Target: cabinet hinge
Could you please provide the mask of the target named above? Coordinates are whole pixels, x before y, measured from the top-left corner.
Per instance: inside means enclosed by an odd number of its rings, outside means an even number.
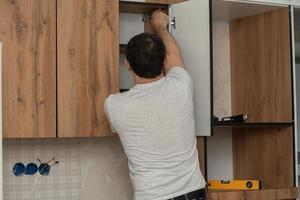
[[[171,26],[174,28],[172,29],[176,29],[176,18],[174,17],[172,17],[171,22]]]

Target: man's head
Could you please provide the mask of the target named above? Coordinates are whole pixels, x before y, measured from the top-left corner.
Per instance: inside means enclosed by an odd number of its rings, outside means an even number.
[[[138,76],[142,78],[152,79],[157,77],[161,75],[163,70],[164,63],[165,61],[166,49],[163,42],[159,37],[154,34],[148,33],[143,33],[138,35],[137,35],[130,40],[127,46],[126,51],[126,59],[129,65],[128,67]]]

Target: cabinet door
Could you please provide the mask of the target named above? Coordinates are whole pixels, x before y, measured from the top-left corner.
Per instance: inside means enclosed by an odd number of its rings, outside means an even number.
[[[194,83],[194,107],[196,127],[196,134],[199,136],[209,136],[211,133],[211,73],[210,50],[210,4],[209,0],[191,0],[184,3],[178,4],[172,6],[172,14],[175,18],[176,24],[176,28],[172,28],[172,33],[177,41],[181,49],[185,66],[192,78]]]
[[[118,0],[58,0],[57,8],[58,34],[58,74],[57,78],[58,90],[58,137],[75,137],[104,136],[111,135],[110,128],[105,116],[103,105],[105,99],[109,94],[118,92],[119,88],[119,17]]]
[[[56,0],[26,0],[16,1],[0,0],[0,39],[3,43],[3,79],[2,83],[3,93],[3,136],[9,138],[53,137],[56,137],[56,9]]]

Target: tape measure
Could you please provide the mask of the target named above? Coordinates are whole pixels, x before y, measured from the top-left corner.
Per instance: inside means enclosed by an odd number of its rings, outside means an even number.
[[[208,189],[217,190],[256,190],[261,189],[261,182],[258,180],[208,180]]]

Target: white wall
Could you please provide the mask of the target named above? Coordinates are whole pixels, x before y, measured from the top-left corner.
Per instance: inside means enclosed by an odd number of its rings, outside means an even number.
[[[207,147],[208,148],[207,153],[207,173],[208,179],[219,180],[229,180],[233,179],[233,169],[232,146],[232,133],[231,129],[224,129],[214,133],[214,136],[208,138]]]
[[[138,14],[127,14],[121,13],[120,16],[120,43],[123,44],[127,44],[130,39],[134,36],[140,33],[144,32],[144,24],[143,20],[142,15]],[[125,55],[121,53],[120,58],[120,88],[123,89],[128,89],[132,88],[134,84],[133,81],[131,73],[125,68],[125,63],[124,65],[125,59]]]
[[[219,117],[230,116],[231,114],[231,87],[230,56],[229,33],[229,23],[226,21],[214,21],[213,25],[214,55],[214,66],[213,70],[214,76],[214,115]],[[225,179],[225,180],[233,178],[232,138],[232,134],[231,129],[219,129],[214,132],[214,136],[208,137],[207,142],[207,157],[208,179]]]

